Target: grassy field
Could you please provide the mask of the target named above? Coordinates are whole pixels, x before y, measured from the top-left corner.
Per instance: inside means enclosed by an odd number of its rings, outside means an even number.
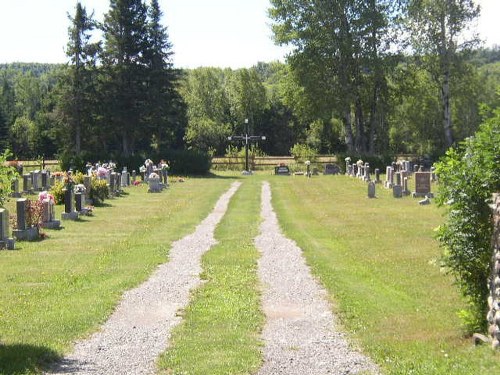
[[[367,199],[367,186],[358,180],[342,176],[322,176],[310,180],[295,177],[272,180],[274,205],[285,233],[297,241],[314,273],[328,290],[335,310],[339,314],[342,324],[360,346],[389,374],[471,374],[500,373],[500,356],[492,353],[489,347],[474,348],[470,340],[463,337],[457,312],[464,305],[450,279],[439,267],[441,251],[433,237],[433,231],[443,220],[442,212],[435,205],[419,206],[413,198],[393,199],[389,191],[378,186],[377,199]]]
[[[442,211],[434,205],[420,207],[413,198],[393,199],[386,189],[377,188],[377,199],[368,199],[366,185],[360,181],[342,176],[292,177],[274,176],[265,171],[249,178],[227,173],[214,178],[189,179],[161,194],[147,194],[144,187],[129,188],[126,196],[107,201],[108,207],[96,208],[94,216],[75,222],[64,222],[64,230],[48,231],[50,239],[33,243],[17,243],[18,251],[0,252],[0,374],[35,374],[44,364],[71,349],[71,342],[94,331],[108,316],[123,292],[144,280],[158,264],[166,260],[171,242],[190,232],[211,210],[216,200],[236,177],[244,183],[231,202],[227,214],[216,231],[217,245],[203,257],[203,278],[205,282],[193,295],[192,302],[183,314],[184,322],[175,329],[172,346],[158,361],[165,374],[253,374],[261,361],[259,334],[263,324],[263,316],[259,306],[259,286],[255,271],[258,254],[253,245],[253,238],[258,234],[260,183],[265,179],[271,182],[274,206],[284,232],[301,246],[312,271],[329,292],[333,308],[339,317],[342,329],[389,374],[473,374],[500,373],[500,355],[492,353],[489,347],[475,347],[463,336],[457,313],[464,305],[450,278],[439,267],[441,251],[433,237],[433,229],[443,221]]]
[[[258,235],[258,228],[260,221],[260,208],[259,199],[261,184],[252,178],[246,180],[233,198],[226,214],[216,231],[215,236],[219,244],[204,255],[202,262],[204,271],[201,278],[206,282],[193,295],[192,303],[185,311],[183,323],[174,330],[172,340],[172,349],[166,352],[160,360],[160,367],[168,374],[209,374],[213,375],[253,373],[257,370],[261,362],[259,333],[264,321],[260,306],[260,296],[256,272],[258,253],[252,240]]]
[[[171,242],[193,231],[195,226],[210,212],[219,196],[229,187],[230,181],[223,178],[214,179],[189,179],[184,183],[173,184],[169,190],[159,194],[148,194],[146,186],[128,188],[126,196],[106,201],[106,206],[95,209],[93,217],[85,217],[75,222],[63,222],[64,229],[56,231],[46,230],[50,238],[39,242],[16,242],[17,251],[0,251],[0,374],[13,374],[36,373],[43,365],[70,349],[72,340],[90,334],[109,316],[124,290],[129,289],[147,278],[156,265],[166,261]]]

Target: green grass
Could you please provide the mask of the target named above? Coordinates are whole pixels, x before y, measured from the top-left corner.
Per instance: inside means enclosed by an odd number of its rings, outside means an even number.
[[[63,222],[64,230],[46,230],[50,238],[37,242],[16,242],[16,251],[0,251],[0,342],[0,374],[25,374],[36,373],[46,364],[69,350],[74,340],[92,333],[110,314],[124,291],[137,285],[148,277],[157,265],[166,261],[171,242],[190,232],[210,212],[221,193],[229,187],[230,180],[220,179],[189,179],[184,183],[172,184],[170,189],[160,194],[148,194],[146,186],[130,187],[126,196],[106,201],[106,206],[95,209],[93,217],[85,217],[75,222]]]
[[[247,374],[255,372],[261,363],[259,333],[263,324],[263,314],[260,309],[260,296],[258,292],[258,281],[256,273],[258,254],[252,241],[258,234],[258,227],[260,220],[260,183],[251,178],[245,181],[231,201],[228,211],[216,231],[215,236],[219,243],[204,255],[202,261],[204,271],[201,278],[206,282],[193,293],[192,301],[184,313],[184,322],[173,331],[172,346],[160,359],[159,365],[165,374]]]
[[[378,362],[387,374],[476,374],[500,371],[500,357],[492,353],[489,347],[473,348],[470,339],[464,339],[456,313],[464,305],[452,281],[439,267],[441,251],[433,237],[433,229],[443,221],[442,212],[435,205],[419,206],[416,199],[408,198],[395,200],[387,190],[377,186],[377,199],[368,199],[366,183],[343,176],[322,176],[311,180],[297,177],[272,179],[273,202],[281,224],[287,235],[297,241],[314,273],[327,289],[343,325],[359,345]]]
[[[184,322],[175,329],[172,346],[159,360],[161,371],[168,374],[233,374],[254,373],[262,361],[259,335],[264,319],[260,309],[256,265],[258,255],[252,240],[258,234],[261,180],[266,179],[272,184],[273,204],[285,233],[297,241],[314,273],[328,291],[343,328],[357,345],[373,358],[387,374],[485,374],[500,373],[500,355],[492,353],[488,346],[474,347],[469,338],[464,338],[456,312],[464,306],[452,279],[439,268],[441,250],[433,236],[433,229],[443,221],[442,211],[434,205],[420,207],[413,198],[394,199],[387,190],[377,186],[377,199],[368,200],[366,183],[342,176],[294,177],[272,176],[268,171],[241,180],[243,184],[231,202],[228,212],[215,232],[220,243],[203,256],[203,278],[206,282],[193,293],[193,299],[183,314]],[[211,210],[215,202],[237,174],[221,173],[218,178],[190,179],[184,184],[174,184],[170,190],[161,194],[147,194],[144,187],[128,189],[130,195],[108,201],[109,207],[96,208],[95,215],[77,222],[65,222],[62,231],[48,231],[50,238],[41,242],[16,244],[19,251],[0,251],[0,370],[0,374],[35,374],[44,364],[70,350],[72,340],[91,334],[109,316],[123,292],[145,280],[158,264],[165,261],[171,242],[190,232]]]

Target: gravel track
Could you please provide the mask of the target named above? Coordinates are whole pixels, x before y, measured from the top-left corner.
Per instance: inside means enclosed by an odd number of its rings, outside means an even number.
[[[229,201],[241,184],[235,181],[228,191],[221,196],[211,214],[197,227],[195,232],[173,243],[168,262],[159,266],[150,278],[137,288],[127,291],[113,314],[100,330],[87,339],[76,343],[72,354],[63,359],[50,373],[57,374],[106,374],[110,375],[139,374],[152,374],[156,371],[155,360],[167,347],[171,329],[182,320],[176,313],[181,309],[186,307],[189,301],[190,291],[200,285],[201,256],[216,243],[213,235],[216,226],[225,214]]]
[[[335,320],[328,302],[326,292],[311,275],[310,271],[303,258],[301,249],[292,241],[284,237],[280,230],[276,215],[271,204],[271,190],[269,184],[265,182],[262,189],[261,214],[263,221],[261,225],[261,233],[254,242],[261,252],[258,270],[260,279],[264,286],[263,299],[263,306],[267,322],[263,331],[263,338],[265,342],[264,355],[264,363],[258,374],[263,375],[285,374],[290,375],[353,374],[361,372],[378,374],[379,371],[372,361],[350,347],[343,334],[335,330]]]

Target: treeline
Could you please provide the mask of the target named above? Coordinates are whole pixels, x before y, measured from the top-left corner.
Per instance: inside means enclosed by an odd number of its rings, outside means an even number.
[[[434,157],[441,155],[448,146],[473,134],[481,123],[500,105],[500,48],[480,49],[474,39],[460,46],[457,39],[479,12],[474,5],[451,8],[461,2],[378,1],[374,2],[326,1],[321,4],[308,4],[303,12],[292,12],[300,5],[294,0],[270,2],[276,41],[295,46],[286,64],[276,62],[260,63],[249,69],[201,68],[181,71],[173,68],[171,60],[173,51],[166,28],[160,24],[161,12],[157,2],[112,0],[101,25],[79,3],[70,19],[67,49],[68,65],[30,64],[0,64],[0,147],[10,149],[16,158],[52,157],[102,160],[161,154],[167,150],[195,149],[217,156],[233,152],[236,145],[226,140],[229,135],[243,133],[247,118],[250,133],[268,137],[257,145],[259,151],[271,155],[286,155],[296,143],[321,153],[342,153],[379,154],[412,153]],[[443,40],[434,40],[430,30],[444,20],[446,26]],[[102,41],[93,37],[96,29],[102,30]],[[450,7],[441,9],[437,5],[447,3]],[[420,27],[425,20],[429,21],[426,28]]]

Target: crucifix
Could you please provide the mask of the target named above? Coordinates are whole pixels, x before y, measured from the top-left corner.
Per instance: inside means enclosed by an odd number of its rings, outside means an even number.
[[[248,119],[245,119],[245,135],[237,136],[229,136],[228,139],[230,141],[237,140],[241,140],[245,141],[245,171],[250,173],[249,168],[249,157],[248,153],[249,147],[249,142],[251,141],[262,140],[266,140],[266,136],[259,136],[249,135],[248,126]]]

